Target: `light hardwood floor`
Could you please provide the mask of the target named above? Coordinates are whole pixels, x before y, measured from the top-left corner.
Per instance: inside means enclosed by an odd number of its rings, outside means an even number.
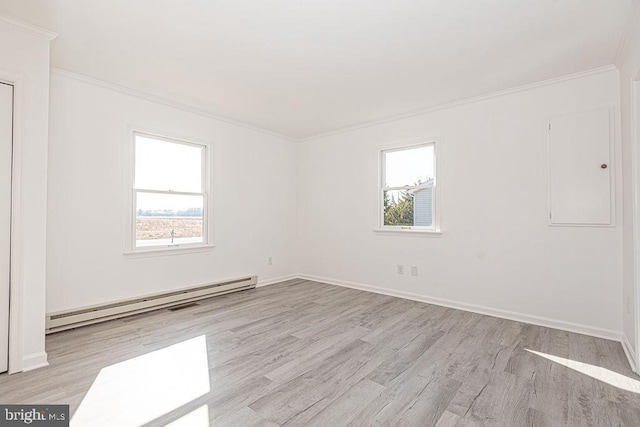
[[[165,425],[176,420],[192,427],[198,427],[195,415],[204,413],[212,425],[418,425],[422,426],[523,425],[640,425],[640,379],[630,371],[620,343],[386,296],[301,280],[295,280],[203,301],[197,306],[173,312],[164,310],[51,335],[46,341],[50,367],[12,376],[0,375],[0,403],[69,403],[73,415],[90,389],[101,398],[102,412],[117,413],[110,400],[109,381],[95,381],[101,370],[114,374],[122,362],[206,335],[207,391],[176,408],[151,408],[185,392],[177,389],[152,391],[157,394],[147,410],[155,416],[147,425]],[[136,404],[145,405],[145,384],[128,384],[137,392]],[[133,378],[130,371],[112,383]],[[169,374],[168,370],[153,372],[159,378]],[[173,361],[185,370],[189,362]],[[144,364],[134,369],[154,369]]]

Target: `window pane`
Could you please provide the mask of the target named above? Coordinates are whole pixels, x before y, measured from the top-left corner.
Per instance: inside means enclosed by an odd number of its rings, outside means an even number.
[[[149,246],[194,243],[204,243],[203,210],[203,196],[193,196],[137,192],[136,230],[136,246]]]
[[[422,188],[408,191],[392,190],[384,191],[384,226],[402,226],[433,227],[433,188]]]
[[[140,135],[135,135],[135,187],[139,189],[147,189],[169,191],[196,192],[202,192],[202,160],[203,148],[177,143],[173,143]]]
[[[418,185],[426,182],[434,178],[434,145],[429,145],[421,147],[395,151],[384,152],[385,160],[385,168],[384,187],[398,187],[414,185]]]

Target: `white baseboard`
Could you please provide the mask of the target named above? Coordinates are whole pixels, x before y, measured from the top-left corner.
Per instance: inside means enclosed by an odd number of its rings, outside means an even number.
[[[273,284],[295,279],[303,279],[391,296],[422,302],[475,313],[531,324],[617,341],[621,343],[632,369],[637,372],[637,361],[635,352],[626,336],[619,332],[612,330],[537,316],[530,315],[494,308],[423,295],[402,291],[323,277],[304,274],[293,274],[264,280],[258,280],[257,287],[267,286]],[[42,367],[48,366],[47,355],[45,351],[24,356],[22,360],[22,371],[25,372]]]
[[[42,351],[43,352],[34,353],[27,355],[22,358],[22,372],[28,371],[43,367],[48,366],[48,357],[46,352]]]
[[[261,287],[270,285],[286,281],[300,278],[300,276],[296,274],[289,274],[291,275],[282,276],[274,278],[262,280],[258,279],[258,281],[256,287]]]
[[[625,334],[623,334],[621,342],[625,354],[633,371],[640,374],[638,367],[636,355],[634,347],[633,347]]]
[[[483,306],[461,302],[402,291],[328,278],[315,276],[306,274],[299,274],[299,278],[381,294],[396,297],[442,306],[510,320],[572,332],[615,341],[622,342],[622,333],[617,331],[586,325],[515,312]]]

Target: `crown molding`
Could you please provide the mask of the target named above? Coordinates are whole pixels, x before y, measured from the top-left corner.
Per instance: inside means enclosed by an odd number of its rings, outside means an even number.
[[[617,70],[616,65],[609,65],[571,74],[503,90],[492,92],[487,94],[463,99],[438,105],[414,110],[369,121],[364,122],[308,137],[297,139],[300,143],[349,132],[360,129],[409,118],[426,114],[451,108],[483,101],[525,91],[587,77]]]
[[[290,141],[297,142],[297,139],[280,133],[249,124],[212,113],[204,108],[156,95],[151,94],[133,89],[113,83],[97,79],[80,74],[55,67],[50,67],[51,73],[55,74],[96,86],[104,88],[124,94],[160,104],[202,116],[218,121]]]
[[[3,22],[35,35],[39,36],[51,41],[55,40],[59,35],[56,33],[47,29],[25,22],[15,18],[4,15],[0,15],[0,22]]]
[[[364,128],[413,117],[460,106],[470,104],[521,92],[613,71],[618,69],[614,64],[554,78],[474,97],[467,98],[456,101],[410,111],[337,129],[327,132],[302,138],[296,138],[246,123],[215,114],[201,107],[187,104],[171,99],[136,90],[55,67],[51,67],[51,72],[59,75],[118,92],[210,118],[222,122],[294,142],[305,142],[349,132]]]
[[[640,22],[640,0],[634,0],[631,6],[623,32],[614,57],[614,64],[619,68],[621,68],[624,62],[627,52],[628,54],[629,44],[634,32]]]

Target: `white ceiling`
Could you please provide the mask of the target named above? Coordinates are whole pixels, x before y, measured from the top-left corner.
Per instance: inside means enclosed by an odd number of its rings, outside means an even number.
[[[486,93],[612,64],[623,36],[632,0],[253,0],[0,0],[0,12],[60,33],[52,49],[52,66],[199,107],[216,114],[295,138],[305,138],[346,127]]]

